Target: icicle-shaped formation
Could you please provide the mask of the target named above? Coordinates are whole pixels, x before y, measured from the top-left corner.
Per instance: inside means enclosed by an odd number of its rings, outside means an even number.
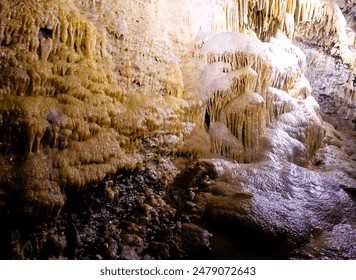
[[[310,96],[310,86],[304,75],[306,60],[305,54],[291,43],[283,33],[277,32],[274,38],[268,43],[263,43],[254,34],[232,33],[207,34],[205,39],[200,38],[200,51],[198,57],[205,66],[201,73],[201,86],[200,91],[207,106],[206,110],[205,121],[210,136],[211,152],[233,159],[241,163],[252,162],[260,159],[286,159],[302,165],[307,164],[314,154],[322,139],[322,128],[317,106],[312,105],[314,100]],[[287,151],[289,145],[283,145],[278,149],[279,142],[284,136],[288,137],[288,141],[293,145],[293,151]]]
[[[303,76],[305,71],[306,59],[305,55],[299,48],[295,47],[285,35],[281,32],[277,32],[277,34],[271,39],[269,43],[264,44],[269,47],[269,57],[272,65],[271,84],[272,87],[286,91],[290,90],[295,86],[295,82]]]
[[[261,40],[267,41],[276,34],[278,30],[283,31],[290,39],[294,36],[300,36],[322,46],[330,46],[330,52],[342,58],[344,62],[352,66],[356,65],[356,54],[349,48],[355,45],[355,32],[347,32],[346,21],[339,7],[331,1],[313,0],[238,0],[226,2],[224,7],[226,18],[218,23],[212,23],[212,31],[223,32],[229,31],[238,32],[253,30]]]
[[[259,147],[259,141],[263,132],[265,117],[264,111],[265,107],[264,100],[259,94],[247,91],[243,94],[236,97],[223,107],[220,107],[218,119],[213,121],[209,128],[209,133],[211,137],[211,151],[233,159],[239,162],[251,162],[256,159],[256,153]],[[209,103],[208,110],[210,107]]]
[[[8,71],[14,73],[21,72],[23,83],[14,82],[4,76],[3,80],[9,83],[6,93],[12,95],[53,96],[59,93],[69,93],[70,84],[63,77],[72,77],[81,72],[82,79],[78,82],[90,91],[98,93],[105,93],[109,95],[116,95],[115,90],[110,89],[112,82],[112,76],[110,70],[110,63],[105,54],[105,46],[104,37],[87,21],[73,12],[69,12],[60,4],[53,10],[52,3],[36,4],[37,11],[43,10],[43,15],[34,18],[30,6],[21,2],[16,10],[11,13],[11,8],[4,3],[0,4],[0,19],[1,23],[0,34],[0,46],[8,47],[16,46],[17,50],[16,57],[12,57],[14,65]],[[93,65],[87,64],[91,60],[102,61],[102,67],[93,69]],[[20,69],[21,60],[34,64],[26,69]],[[7,57],[3,56],[2,61],[14,55],[11,51]],[[74,98],[81,98],[84,96],[77,96],[73,92]],[[52,71],[47,71],[48,67]]]
[[[217,122],[211,124],[209,131],[211,146],[211,151],[215,153],[235,160],[240,163],[245,161],[246,153],[243,144],[237,140],[235,136],[229,131],[225,124]]]
[[[207,102],[206,116],[209,120],[209,132],[211,139],[211,151],[231,158],[239,162],[250,162],[254,160],[265,121],[264,114],[264,96],[271,82],[272,67],[268,51],[261,41],[255,36],[239,33],[220,33],[208,38],[201,44],[200,57],[207,64],[202,74],[201,83],[201,91],[203,100]]]
[[[110,116],[114,100],[118,101],[121,97],[117,85],[113,82],[109,61],[105,54],[105,47],[103,36],[85,19],[72,11],[67,11],[65,6],[49,3],[37,5],[34,1],[33,6],[20,4],[21,9],[11,12],[11,7],[1,4],[1,19],[4,30],[0,37],[1,46],[0,57],[2,70],[0,76],[2,81],[1,88],[1,96],[7,99],[0,107],[3,123],[0,134],[7,139],[2,141],[6,147],[6,153],[13,151],[25,151],[29,153],[37,152],[43,148],[65,148],[70,140],[79,141],[84,141],[97,133],[100,127],[110,127],[111,123]],[[82,122],[84,106],[81,102],[86,102],[87,109],[85,113],[87,122]],[[43,10],[43,15],[37,16],[32,9],[34,5],[38,13]],[[108,111],[101,109],[97,105],[108,105]],[[25,143],[20,143],[16,138],[22,138]],[[19,17],[24,17],[23,22],[19,21]]]
[[[279,116],[292,111],[295,110],[295,104],[293,101],[292,97],[288,96],[284,91],[273,88],[269,88],[266,98],[266,104],[267,112],[266,116],[269,123],[273,121]]]
[[[264,99],[259,94],[251,92],[247,92],[242,95],[234,99],[223,108],[220,117],[220,122],[224,123],[230,131],[244,147],[246,151],[251,151],[259,146],[259,140],[261,136],[264,120]],[[251,161],[253,156],[249,153],[245,153],[249,156],[245,161]]]
[[[208,39],[203,45],[200,52],[201,56],[205,58],[208,64],[211,64],[219,62],[228,63],[233,71],[246,67],[249,67],[257,73],[256,86],[251,90],[259,92],[264,92],[270,83],[272,66],[269,57],[268,50],[264,44],[255,36],[242,33],[219,33]]]
[[[355,32],[347,32],[347,22],[340,9],[335,3],[331,3],[327,1],[322,1],[320,6],[318,8],[319,17],[314,17],[313,20],[305,21],[301,21],[296,27],[296,36],[302,37],[303,40],[311,41],[320,46],[327,46],[329,52],[333,55],[341,57],[345,64],[349,64],[352,68],[356,67],[356,52],[352,50],[355,46]]]
[[[242,95],[247,90],[252,91],[256,91],[256,72],[249,68],[244,66],[244,68],[226,73],[222,73],[216,76],[216,79],[210,82],[206,83],[202,83],[204,87],[203,91],[206,95],[204,99],[207,100],[208,107],[206,112],[209,114],[211,121],[216,121],[218,120],[221,108],[222,108],[233,99]],[[207,67],[206,71],[210,72],[211,67]],[[205,77],[211,77],[211,72],[209,75],[205,75]],[[212,65],[218,65],[216,63]]]
[[[278,29],[284,31],[289,36],[293,36],[294,32],[294,26],[302,22],[318,21],[322,17],[320,0],[232,0],[225,4],[224,9],[226,17],[225,20],[212,23],[212,30],[215,32],[224,32],[228,31],[237,32],[241,32],[247,30],[254,30],[260,39],[267,40],[276,33]]]

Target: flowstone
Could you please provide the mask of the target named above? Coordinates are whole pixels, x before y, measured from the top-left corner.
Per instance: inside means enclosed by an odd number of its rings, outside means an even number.
[[[198,41],[198,55],[201,87],[200,91],[202,98],[207,104],[206,117],[210,122],[206,123],[210,138],[210,148],[211,152],[234,160],[240,163],[249,163],[264,160],[280,161],[285,160],[304,166],[308,165],[321,144],[324,134],[318,104],[312,96],[309,82],[304,76],[306,61],[304,53],[292,44],[285,35],[279,32],[267,43],[261,41],[253,34],[227,32],[215,34],[208,33],[202,34]]]
[[[179,134],[181,127],[174,121],[180,117],[183,104],[179,98],[171,95],[151,94],[130,91],[130,95],[120,88],[113,76],[111,59],[106,50],[106,35],[77,10],[75,6],[68,1],[1,1],[0,6],[0,166],[0,204],[1,212],[30,217],[57,215],[65,201],[65,189],[70,188],[79,189],[101,181],[108,173],[115,173],[119,168],[134,169],[140,160],[135,152],[140,147],[142,137],[166,134]],[[179,92],[178,88],[170,85],[171,92]]]

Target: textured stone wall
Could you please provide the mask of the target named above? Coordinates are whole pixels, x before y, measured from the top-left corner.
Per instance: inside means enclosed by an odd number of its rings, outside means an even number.
[[[312,95],[312,89],[305,75],[308,66],[305,54],[291,42],[296,39],[325,50],[330,55],[338,58],[353,73],[355,65],[355,31],[351,20],[354,10],[349,1],[339,4],[347,13],[347,21],[337,5],[329,1],[310,0],[266,1],[261,0],[159,1],[100,0],[22,1],[5,0],[0,4],[0,211],[29,216],[58,214],[65,201],[65,189],[82,188],[100,181],[107,175],[122,169],[132,169],[144,165],[145,155],[142,150],[142,139],[155,139],[159,145],[157,156],[204,156],[212,153],[241,163],[265,160],[279,161],[283,160],[305,166],[311,162],[322,143],[324,132],[319,106]],[[350,82],[346,98],[347,108],[355,108],[355,85]]]

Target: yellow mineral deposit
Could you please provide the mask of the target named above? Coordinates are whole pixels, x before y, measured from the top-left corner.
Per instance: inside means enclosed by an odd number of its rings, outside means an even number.
[[[114,173],[121,168],[134,168],[139,160],[132,152],[140,147],[137,138],[172,131],[179,133],[177,124],[161,126],[159,122],[165,122],[165,108],[169,106],[173,119],[180,106],[167,99],[157,95],[161,101],[158,105],[153,97],[138,97],[135,102],[124,97],[130,90],[121,89],[113,77],[112,62],[106,51],[105,34],[80,13],[70,1],[2,1],[0,5],[1,21],[0,38],[1,80],[0,129],[1,169],[0,173],[1,205],[10,209],[14,207],[17,212],[35,216],[41,212],[46,215],[56,215],[65,202],[64,189],[69,187],[82,188],[91,183],[99,182],[109,173]],[[182,95],[182,79],[173,80],[179,72],[177,64],[165,82],[167,93],[178,97]],[[128,88],[132,81],[130,60],[125,66]],[[10,205],[13,196],[18,200],[16,205]],[[143,123],[136,123],[140,118]],[[135,126],[138,131],[135,135]]]

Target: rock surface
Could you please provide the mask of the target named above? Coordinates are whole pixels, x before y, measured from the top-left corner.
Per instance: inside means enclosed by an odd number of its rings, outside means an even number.
[[[227,231],[232,243],[234,243],[237,249],[242,248],[272,256],[284,255],[290,253],[294,249],[309,243],[310,237],[315,230],[323,231],[331,244],[340,242],[342,238],[332,231],[341,224],[351,231],[350,239],[344,240],[344,246],[351,246],[350,250],[344,252],[342,247],[335,249],[335,256],[340,256],[344,253],[349,254],[349,258],[355,258],[353,244],[355,240],[352,231],[355,226],[354,214],[356,209],[354,198],[349,196],[340,186],[345,185],[356,185],[356,180],[346,176],[342,172],[310,170],[288,162],[262,162],[258,164],[239,165],[222,159],[208,159],[199,161],[176,185],[180,188],[186,183],[185,188],[195,190],[194,196],[191,200],[195,205],[194,213],[205,220],[220,235]],[[185,181],[190,177],[194,177],[194,181]],[[327,246],[324,239],[322,246]]]
[[[157,259],[182,258],[224,258],[224,247],[234,258],[355,258],[355,242],[356,136],[354,126],[356,115],[356,78],[355,6],[352,0],[272,0],[211,0],[153,1],[105,0],[16,1],[4,0],[0,4],[0,217],[7,228],[0,235],[2,258]]]

